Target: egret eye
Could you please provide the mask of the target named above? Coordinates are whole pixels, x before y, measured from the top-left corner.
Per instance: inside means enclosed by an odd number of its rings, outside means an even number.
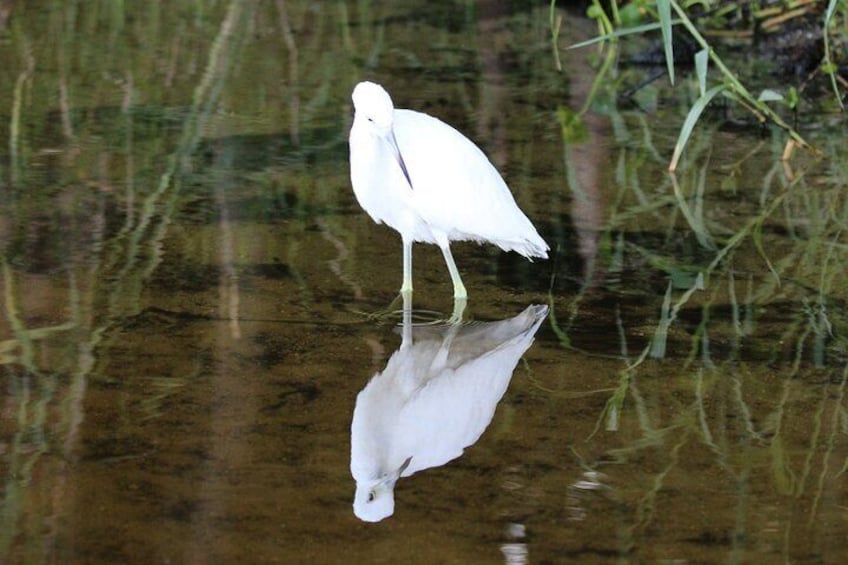
[[[375,495],[373,491],[370,491],[368,497],[368,501],[369,503],[373,501],[375,497]]]

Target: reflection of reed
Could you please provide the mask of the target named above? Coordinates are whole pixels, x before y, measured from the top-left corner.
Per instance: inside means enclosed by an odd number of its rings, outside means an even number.
[[[229,320],[230,339],[241,339],[241,332],[239,310],[240,303],[239,276],[235,268],[236,256],[234,248],[235,235],[232,228],[229,206],[224,191],[235,183],[235,179],[223,174],[220,178],[216,179],[214,190],[214,196],[219,214],[218,228],[221,242],[219,263],[222,267],[219,284],[219,306],[221,318]],[[216,156],[226,163],[217,163],[222,168],[232,168],[231,155],[219,151]]]
[[[181,187],[180,171],[195,149],[202,133],[204,124],[213,109],[232,62],[231,55],[240,40],[236,27],[242,22],[241,6],[240,2],[232,2],[222,23],[219,34],[212,43],[208,62],[200,81],[194,91],[193,103],[184,121],[178,146],[168,159],[166,170],[162,175],[155,190],[140,202],[140,216],[134,225],[127,225],[108,245],[117,251],[114,256],[123,260],[108,292],[110,308],[109,315],[117,319],[137,313],[140,307],[138,302],[143,280],[147,279],[161,260],[162,243],[176,208]]]
[[[344,241],[334,235],[330,230],[325,221],[319,221],[318,225],[324,238],[330,243],[337,252],[337,256],[328,262],[330,269],[339,279],[343,283],[350,288],[354,299],[358,300],[362,300],[364,296],[361,284],[348,274],[343,267],[343,263],[349,259],[350,253]]]
[[[727,213],[727,192],[719,195],[714,164],[718,132],[707,132],[703,137],[693,138],[687,171],[679,177],[663,176],[646,191],[638,173],[645,155],[622,150],[618,161],[625,164],[600,238],[615,244],[599,257],[598,270],[630,275],[627,290],[650,281],[656,299],[638,313],[652,312],[649,324],[617,306],[622,368],[617,386],[599,416],[593,440],[600,441],[599,429],[635,436],[607,452],[616,462],[651,461],[652,469],[626,479],[640,484],[628,494],[633,509],[623,520],[627,533],[619,545],[622,552],[635,555],[654,531],[670,528],[665,517],[672,505],[667,499],[693,469],[687,456],[705,451],[704,479],[723,486],[715,494],[720,506],[737,507],[727,550],[729,560],[749,559],[752,550],[745,540],[779,538],[785,559],[804,554],[815,541],[807,533],[830,522],[841,512],[834,501],[846,467],[845,394],[848,371],[844,281],[848,257],[844,226],[848,225],[848,198],[841,186],[811,186],[802,170],[785,177],[778,159],[758,159],[751,153],[729,166],[723,181],[732,187],[734,213]],[[580,348],[571,329],[598,312],[584,307],[594,290],[587,289],[558,310],[568,313],[567,321],[553,319],[563,345]],[[735,186],[736,177],[764,179],[755,190]],[[762,162],[773,163],[765,173],[742,170]],[[772,505],[769,524],[759,517],[765,504]],[[662,277],[640,278],[633,274],[650,269]],[[774,498],[762,494],[764,488],[779,494]],[[633,337],[645,338],[634,348]],[[683,245],[694,251],[680,253]]]
[[[12,12],[14,5],[14,0],[2,0],[0,3],[0,33],[5,32],[7,27],[8,20]]]
[[[44,353],[49,352],[48,348],[39,347],[39,343],[77,327],[78,319],[54,326],[31,330],[24,324],[15,278],[4,255],[2,255],[2,271],[4,316],[12,330],[13,338],[0,343],[0,363],[9,366],[6,375],[11,381],[11,396],[4,409],[14,412],[16,427],[12,439],[6,446],[7,469],[4,476],[2,513],[0,517],[0,555],[6,556],[20,525],[20,516],[29,510],[27,493],[31,476],[42,457],[50,449],[51,407],[56,397],[64,388],[61,384],[60,375],[40,366],[44,364]],[[75,421],[60,423],[60,432],[66,432]],[[73,409],[79,407],[72,405],[64,412],[74,418]],[[74,391],[70,391],[65,399],[74,399]],[[17,365],[23,370],[14,370]]]
[[[603,72],[594,74],[586,58],[570,52],[564,60],[564,67],[569,79],[569,110],[560,109],[560,120],[565,111],[574,119],[575,131],[570,135],[563,135],[563,150],[568,188],[572,195],[571,213],[578,240],[578,252],[584,263],[584,284],[595,284],[596,262],[600,244],[600,235],[606,219],[607,195],[602,186],[607,165],[611,160],[608,154],[606,141],[610,133],[610,117],[589,109],[598,93],[598,84],[608,78]],[[591,33],[587,22],[569,16],[570,24],[563,29],[564,41],[570,44],[585,40]],[[612,49],[606,59],[612,61]],[[567,131],[563,124],[563,132]]]
[[[507,164],[508,157],[507,144],[506,113],[503,108],[506,88],[505,73],[500,59],[506,55],[505,48],[510,35],[502,28],[507,6],[498,0],[487,0],[478,3],[478,31],[479,43],[478,50],[481,68],[479,114],[477,121],[477,135],[479,140],[485,140],[487,154],[499,170],[503,171]]]
[[[13,337],[0,343],[0,363],[11,368],[8,375],[14,379],[13,395],[17,426],[7,457],[9,464],[3,491],[3,511],[0,517],[0,556],[7,557],[14,542],[23,532],[30,562],[50,560],[44,552],[57,548],[55,539],[40,548],[30,548],[30,540],[44,538],[42,524],[49,520],[57,526],[48,535],[60,536],[66,497],[63,488],[64,467],[73,459],[78,447],[87,382],[111,342],[115,325],[140,311],[143,287],[160,262],[164,237],[177,208],[183,167],[196,148],[207,118],[214,110],[242,35],[245,18],[243,2],[233,1],[230,6],[210,50],[207,64],[194,92],[193,102],[184,120],[179,143],[167,161],[158,185],[145,198],[137,198],[134,182],[133,152],[132,73],[127,71],[123,112],[126,117],[127,183],[127,210],[124,222],[114,235],[104,240],[104,223],[91,213],[87,218],[92,257],[84,257],[78,246],[62,266],[68,271],[67,309],[70,319],[63,323],[32,328],[25,325],[17,283],[19,276],[9,265],[6,247],[1,251],[4,314]],[[13,174],[18,176],[27,164],[18,160],[23,90],[33,71],[31,63],[20,75],[15,90],[10,140]],[[60,107],[63,134],[71,137],[70,110],[65,74],[60,80]],[[44,484],[57,491],[51,496],[52,506],[39,506],[36,501]],[[34,490],[28,482],[39,467],[43,476],[55,476],[55,482],[41,482]],[[64,457],[46,460],[41,456],[57,447]],[[43,518],[21,520],[29,513],[35,513]],[[12,369],[16,364],[24,369],[22,375]],[[35,523],[36,531],[20,532]],[[60,355],[56,344],[67,343]]]
[[[34,72],[35,60],[31,53],[28,53],[26,57],[26,66],[19,74],[16,80],[13,94],[11,114],[9,129],[9,155],[11,174],[11,183],[14,188],[20,179],[20,170],[21,166],[19,153],[21,116],[22,107],[24,95],[24,88]]]
[[[298,63],[299,55],[292,31],[285,0],[277,0],[276,2],[279,19],[279,27],[288,53],[289,103],[290,114],[289,119],[289,129],[291,140],[296,147],[300,144],[299,110],[300,106],[299,64]]]

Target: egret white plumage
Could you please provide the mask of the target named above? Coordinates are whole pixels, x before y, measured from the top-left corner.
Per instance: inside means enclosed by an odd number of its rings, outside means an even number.
[[[425,469],[442,465],[458,457],[480,438],[492,419],[499,401],[506,391],[517,363],[533,342],[535,334],[548,313],[547,306],[534,304],[513,318],[496,322],[440,327],[424,326],[412,327],[409,313],[405,311],[402,346],[391,357],[382,373],[377,373],[357,396],[351,426],[351,472],[356,482],[354,513],[362,520],[376,522],[394,514],[394,490],[397,480]]]
[[[387,224],[401,234],[403,245],[403,282],[400,293],[407,295],[412,292],[412,246],[414,242],[434,243],[440,247],[452,279],[455,299],[465,299],[467,294],[449,247],[451,241],[464,240],[491,243],[507,251],[515,251],[528,258],[547,258],[548,246],[516,203],[504,180],[482,151],[471,141],[451,126],[427,114],[411,110],[395,109],[390,96],[381,85],[365,81],[355,86],[352,97],[356,113],[349,137],[351,180],[357,201],[375,222]]]

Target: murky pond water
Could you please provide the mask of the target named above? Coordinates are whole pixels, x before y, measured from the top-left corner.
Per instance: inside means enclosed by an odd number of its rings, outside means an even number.
[[[2,271],[0,446],[0,561],[97,563],[360,562],[474,563],[651,562],[846,562],[848,433],[846,303],[848,157],[815,163],[806,157],[781,165],[781,137],[722,128],[713,120],[700,125],[675,179],[664,173],[693,85],[670,90],[657,82],[630,98],[620,94],[652,72],[626,65],[626,51],[614,70],[599,76],[593,50],[562,52],[563,72],[554,70],[547,7],[504,2],[300,3],[296,2],[0,3],[0,156],[0,259]],[[463,327],[432,323],[452,313],[452,286],[437,247],[416,245],[414,316],[383,315],[401,286],[401,238],[360,211],[349,185],[347,144],[353,85],[365,77],[384,83],[399,104],[439,115],[478,142],[504,174],[519,204],[552,247],[552,259],[535,262],[470,243],[452,246],[470,297]],[[354,514],[356,482],[380,456],[393,462],[396,477],[392,514],[375,524]],[[826,147],[844,145],[844,120],[824,115],[813,139]],[[587,38],[594,29],[575,12],[566,14],[562,46]],[[422,385],[413,410],[398,413],[397,396]]]

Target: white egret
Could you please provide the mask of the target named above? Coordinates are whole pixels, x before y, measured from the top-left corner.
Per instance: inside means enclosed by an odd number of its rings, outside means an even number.
[[[548,246],[516,203],[504,180],[482,151],[471,141],[451,126],[427,114],[411,110],[395,109],[389,95],[382,86],[368,81],[357,84],[352,93],[355,115],[349,138],[351,181],[357,201],[375,222],[387,224],[401,234],[403,245],[403,279],[401,294],[407,297],[412,291],[412,246],[414,242],[434,243],[440,247],[452,279],[455,299],[466,300],[467,294],[449,247],[450,241],[463,240],[491,243],[507,251],[515,251],[528,258],[547,258]]]
[[[513,318],[502,321],[443,327],[422,326],[412,327],[409,312],[404,313],[403,339],[400,349],[392,355],[382,373],[377,373],[357,396],[351,426],[351,472],[356,482],[353,513],[364,521],[377,522],[394,513],[394,487],[399,477],[407,477],[421,470],[442,465],[458,457],[482,435],[492,419],[498,403],[507,389],[517,363],[533,342],[535,334],[548,312],[547,306],[534,304]]]

